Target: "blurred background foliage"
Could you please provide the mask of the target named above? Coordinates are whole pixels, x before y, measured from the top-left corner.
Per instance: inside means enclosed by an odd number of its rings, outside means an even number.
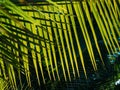
[[[114,89],[114,84],[113,82],[120,78],[119,71],[119,55],[120,48],[119,43],[120,31],[120,0],[58,0],[60,1],[42,0],[0,0],[0,86],[1,90],[47,90],[49,87],[52,90],[60,90],[68,89],[75,90],[85,90],[90,89],[94,90],[98,89],[103,90],[111,90],[106,88],[103,84],[108,82],[107,86],[111,85]]]

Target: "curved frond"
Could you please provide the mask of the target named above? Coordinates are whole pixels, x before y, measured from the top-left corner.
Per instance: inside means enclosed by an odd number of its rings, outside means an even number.
[[[119,55],[120,48],[119,44],[120,32],[120,0],[82,0],[78,1],[74,0],[66,1],[57,1],[55,2],[51,0],[41,1],[37,1],[33,3],[19,0],[19,4],[14,3],[9,0],[5,0],[4,2],[0,2],[0,61],[0,76],[4,79],[0,79],[0,89],[8,81],[13,89],[21,88],[22,90],[25,86],[32,87],[36,87],[33,85],[39,86],[50,83],[60,81],[71,81],[81,76],[84,78],[88,79],[89,77],[88,73],[91,72],[95,72],[95,73],[99,71],[99,67],[105,70],[106,62],[104,59],[104,53],[107,55]],[[100,45],[102,41],[103,46]],[[1,82],[2,80],[4,80],[2,84]]]

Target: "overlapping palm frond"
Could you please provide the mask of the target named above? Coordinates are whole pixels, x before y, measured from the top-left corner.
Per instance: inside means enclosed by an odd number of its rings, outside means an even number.
[[[4,78],[4,79],[9,81],[13,89],[20,87],[22,87],[25,82],[29,87],[34,86],[34,82],[39,85],[48,83],[54,81],[70,81],[74,78],[80,77],[81,69],[84,73],[86,80],[87,78],[87,72],[88,62],[91,64],[92,68],[95,72],[98,70],[96,59],[99,58],[101,63],[103,67],[105,66],[103,58],[101,51],[101,47],[99,45],[99,40],[103,40],[104,46],[105,44],[105,49],[108,54],[117,54],[120,50],[118,39],[120,35],[120,7],[119,9],[120,4],[120,0],[100,0],[92,1],[94,0],[78,1],[60,1],[54,2],[50,0],[35,2],[37,3],[22,3],[17,6],[10,1],[9,0],[5,0],[5,2],[1,2],[0,9],[0,68],[0,77]],[[93,44],[95,45],[95,49],[93,48]],[[88,57],[89,60],[86,60],[86,57]],[[88,54],[84,54],[85,51]],[[17,85],[20,84],[21,86]]]

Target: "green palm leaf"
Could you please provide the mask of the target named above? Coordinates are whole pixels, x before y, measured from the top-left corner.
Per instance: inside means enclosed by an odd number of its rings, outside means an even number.
[[[79,77],[83,72],[85,78],[88,79],[88,71],[87,73],[89,67],[88,62],[91,66],[91,71],[97,72],[99,68],[98,69],[98,64],[96,60],[98,58],[100,59],[103,67],[105,68],[105,64],[103,59],[101,47],[99,45],[99,35],[101,38],[105,46],[105,50],[108,55],[113,55],[119,52],[120,49],[118,39],[120,35],[120,30],[119,32],[120,24],[120,15],[119,10],[120,12],[119,4],[120,6],[120,1],[114,0],[101,0],[93,1],[89,0],[83,1],[58,1],[56,2],[49,0],[39,2],[31,3],[26,2],[25,4],[23,3],[17,6],[9,0],[5,0],[0,2],[0,44],[0,85],[3,90],[6,88],[8,89],[11,88],[16,89],[20,88],[23,89],[24,85],[30,87],[34,87],[34,82],[37,82],[38,86],[45,84],[47,84],[58,81],[71,81]],[[95,49],[93,48],[95,44]],[[10,83],[5,82],[9,81]],[[4,87],[4,83],[6,86]]]

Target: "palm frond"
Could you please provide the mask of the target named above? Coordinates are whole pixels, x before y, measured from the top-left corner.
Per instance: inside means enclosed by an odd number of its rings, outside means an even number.
[[[1,2],[0,11],[0,70],[0,77],[2,77],[6,80],[9,80],[12,88],[16,89],[21,86],[22,89],[24,83],[28,85],[28,87],[32,87],[36,81],[38,85],[48,84],[49,82],[62,81],[71,81],[84,73],[84,78],[88,79],[88,66],[90,70],[95,72],[99,71],[97,59],[99,59],[102,64],[101,68],[105,68],[105,62],[103,56],[102,48],[104,48],[99,45],[99,41],[102,40],[105,47],[105,51],[107,52],[107,55],[112,55],[117,54],[120,50],[118,39],[120,36],[120,15],[119,10],[120,12],[119,4],[120,6],[120,1],[114,0],[102,0],[90,1],[92,0],[84,1],[60,1],[54,2],[50,0],[43,1],[41,2],[22,4],[18,6],[14,4],[9,0],[5,0],[5,2]],[[20,86],[17,85],[20,84]]]

